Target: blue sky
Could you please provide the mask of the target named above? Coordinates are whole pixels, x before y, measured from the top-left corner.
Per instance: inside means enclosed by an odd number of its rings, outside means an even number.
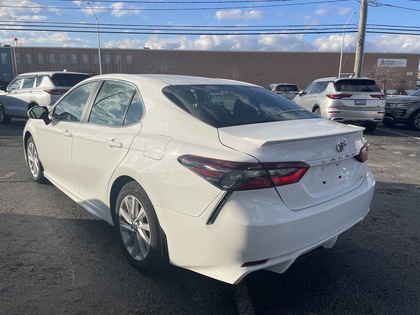
[[[97,47],[96,18],[95,13],[99,23],[101,47],[138,48],[148,47],[152,49],[223,50],[260,51],[340,51],[344,26],[347,22],[344,46],[344,51],[355,51],[361,5],[359,0],[194,0],[158,0],[90,1],[90,7],[86,1],[58,0],[0,0],[0,44],[9,45],[13,43],[13,36],[18,39],[14,43],[25,46],[90,47]],[[395,52],[420,53],[420,0],[371,0],[368,7],[367,32],[365,51],[376,52]]]

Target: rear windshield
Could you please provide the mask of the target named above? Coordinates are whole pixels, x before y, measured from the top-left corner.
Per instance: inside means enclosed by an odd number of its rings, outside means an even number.
[[[356,80],[352,79],[354,80],[340,80],[334,83],[335,89],[336,91],[341,92],[343,91],[348,92],[381,92],[380,88],[376,85],[375,81],[370,79],[361,79]]]
[[[163,89],[163,94],[175,104],[190,114],[204,122],[217,128],[232,126],[278,121],[314,118],[320,118],[320,117],[290,101],[271,92],[261,87],[234,85],[181,85],[179,86],[168,86]]]
[[[292,92],[299,91],[298,87],[295,85],[278,85],[276,89],[276,91],[290,91]]]
[[[53,82],[54,86],[71,87],[75,85],[85,79],[90,77],[90,75],[86,74],[78,74],[62,73],[52,74],[51,79]]]

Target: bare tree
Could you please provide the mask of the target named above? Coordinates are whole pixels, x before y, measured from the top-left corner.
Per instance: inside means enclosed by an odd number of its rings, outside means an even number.
[[[386,93],[387,86],[392,88],[396,90],[398,94],[406,94],[405,88],[406,89],[404,77],[404,72],[403,68],[393,67],[374,66],[364,72],[365,76],[375,79],[376,83],[381,86],[384,93]]]
[[[168,65],[165,60],[155,60],[149,65],[145,68],[145,73],[154,74],[176,74],[177,72],[174,68]]]

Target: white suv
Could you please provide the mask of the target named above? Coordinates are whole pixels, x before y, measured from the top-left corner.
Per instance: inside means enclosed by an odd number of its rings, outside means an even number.
[[[296,97],[292,100],[297,104],[319,115],[335,121],[346,123],[356,124],[364,126],[367,132],[371,132],[375,130],[378,122],[382,121],[385,111],[385,101],[386,97],[381,91],[373,79],[367,78],[347,78],[324,78],[315,80]]]
[[[9,123],[12,117],[22,117],[27,118],[27,111],[34,106],[48,106],[53,104],[66,92],[72,87],[81,81],[91,76],[85,73],[71,72],[60,71],[62,72],[53,71],[55,72],[37,72],[27,73],[19,75],[7,86],[5,91],[0,91],[0,123],[5,124]]]

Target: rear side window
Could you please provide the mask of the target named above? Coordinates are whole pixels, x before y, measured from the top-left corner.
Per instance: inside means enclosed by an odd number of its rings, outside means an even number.
[[[179,86],[168,86],[163,89],[163,94],[176,105],[202,121],[217,128],[240,125],[279,121],[313,118],[321,118],[285,98],[280,98],[275,94],[261,87],[236,85],[181,85]]]
[[[375,81],[370,79],[360,79],[356,80],[352,79],[354,80],[340,80],[334,83],[335,89],[338,92],[381,92],[380,88],[376,85]]]
[[[92,110],[90,115],[89,122],[95,124],[115,126],[119,126],[123,125],[127,110],[134,98],[134,103],[139,103],[136,98],[137,91],[133,86],[122,82],[110,81],[105,81],[102,86],[94,102]],[[126,119],[126,124],[131,124],[140,118],[138,118],[138,113],[135,109],[136,104],[134,104],[132,110],[135,112],[130,112],[130,117]]]
[[[51,79],[52,81],[55,86],[64,87],[71,87],[75,85],[85,79],[91,77],[87,74],[80,74],[62,73],[52,74]]]
[[[28,88],[32,88],[34,86],[34,82],[36,77],[34,76],[30,76],[32,77],[25,77],[24,80],[23,84],[22,89]]]

